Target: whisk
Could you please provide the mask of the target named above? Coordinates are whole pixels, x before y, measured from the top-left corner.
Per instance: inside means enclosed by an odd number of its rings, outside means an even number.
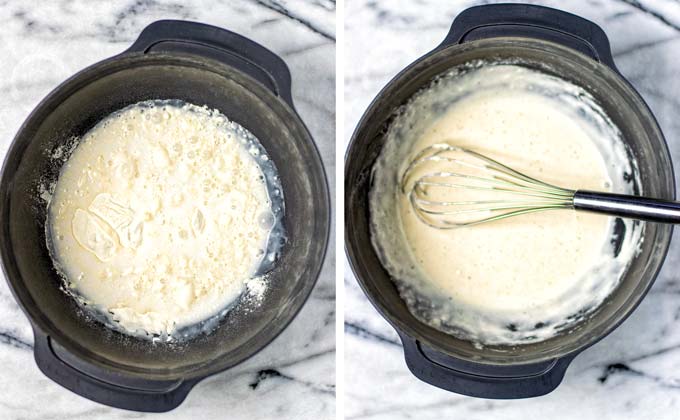
[[[438,143],[424,149],[412,158],[402,176],[400,186],[403,193],[408,195],[412,208],[421,221],[434,228],[449,229],[489,222],[529,213],[558,209],[576,209],[635,219],[665,223],[680,223],[680,202],[676,202],[643,197],[583,190],[571,190],[550,184],[521,173],[497,161],[472,150],[445,143]]]

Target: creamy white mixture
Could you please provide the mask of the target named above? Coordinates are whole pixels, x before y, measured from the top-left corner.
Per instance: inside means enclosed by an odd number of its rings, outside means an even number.
[[[178,329],[207,319],[229,305],[248,287],[261,296],[266,284],[254,277],[264,258],[273,258],[268,245],[270,234],[280,215],[281,208],[273,209],[263,168],[275,169],[264,151],[251,134],[216,111],[176,101],[149,101],[130,106],[109,116],[85,135],[61,170],[48,211],[48,244],[57,265],[67,280],[69,287],[128,331],[168,335]]]
[[[528,214],[490,223],[450,230],[440,230],[427,226],[416,216],[406,195],[396,188],[409,158],[429,145],[446,142],[478,151],[528,175],[562,187],[631,193],[634,187],[622,175],[635,173],[618,131],[601,109],[584,90],[561,80],[517,65],[474,63],[439,78],[426,90],[416,95],[402,110],[391,126],[386,143],[373,171],[373,186],[370,192],[372,241],[384,265],[393,277],[410,309],[419,319],[443,331],[483,344],[511,344],[544,340],[576,322],[598,306],[616,286],[635,252],[642,227],[631,221],[625,221],[625,235],[618,237],[614,234],[614,217],[570,210],[560,210]],[[616,256],[614,242],[621,247]]]

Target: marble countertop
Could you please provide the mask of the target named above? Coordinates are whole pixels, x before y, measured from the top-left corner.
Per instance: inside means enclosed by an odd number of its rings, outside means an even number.
[[[335,0],[291,0],[287,1],[245,0],[224,2],[213,0],[191,2],[156,0],[112,0],[95,4],[85,0],[35,1],[0,1],[0,72],[3,76],[0,80],[0,159],[4,156],[14,135],[28,114],[49,91],[80,69],[125,50],[146,25],[156,20],[170,18],[200,21],[229,29],[249,37],[274,51],[287,62],[293,76],[293,95],[296,107],[315,138],[324,160],[333,194],[335,166]],[[329,419],[335,417],[335,242],[333,234],[322,274],[309,300],[293,322],[278,338],[252,359],[228,371],[208,378],[195,387],[181,406],[162,417],[170,419],[204,418],[259,419]],[[0,415],[1,419],[107,419],[146,418],[152,415],[115,409],[92,402],[68,391],[42,375],[33,360],[31,327],[11,295],[5,281],[0,279],[0,292]]]
[[[677,419],[680,405],[680,282],[677,271],[680,266],[680,244],[675,239],[663,269],[650,293],[631,317],[612,334],[577,357],[570,367],[561,386],[549,395],[534,399],[510,401],[476,399],[449,393],[420,382],[407,370],[397,335],[367,301],[345,262],[345,416],[349,419],[487,419],[519,420],[534,419]],[[467,7],[494,1],[400,0],[386,2],[356,0],[347,2],[345,13],[345,61],[352,64],[345,66],[345,132],[347,141],[363,112],[380,89],[400,70],[435,46],[444,38],[455,15]],[[608,34],[617,66],[623,75],[636,87],[655,113],[668,141],[676,168],[680,159],[680,122],[678,118],[680,86],[680,3],[673,1],[600,0],[567,2],[554,0],[529,2],[560,8],[598,23]]]

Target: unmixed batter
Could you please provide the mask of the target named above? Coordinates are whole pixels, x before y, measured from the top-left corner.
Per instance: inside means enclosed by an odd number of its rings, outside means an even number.
[[[155,101],[136,104],[113,114],[87,133],[62,168],[48,212],[48,244],[56,262],[72,289],[127,330],[167,335],[179,328],[205,320],[227,306],[239,296],[268,253],[268,238],[279,217],[280,209],[274,210],[268,193],[266,173],[274,171],[273,165],[252,135],[217,112],[177,101]]]
[[[572,188],[632,193],[632,186],[622,175],[634,173],[618,131],[585,91],[556,78],[516,65],[484,65],[477,63],[457,70],[436,80],[430,88],[416,95],[392,124],[387,142],[374,168],[372,189],[370,194],[372,238],[381,260],[395,279],[412,312],[422,320],[444,331],[484,344],[506,344],[544,340],[576,321],[597,306],[615,287],[634,253],[641,229],[630,221],[625,221],[626,233],[617,256],[614,244],[614,217],[568,210],[533,213],[490,223],[450,230],[434,229],[424,224],[414,213],[407,196],[397,189],[397,185],[409,157],[432,144],[446,142],[480,152],[526,174],[556,185]]]

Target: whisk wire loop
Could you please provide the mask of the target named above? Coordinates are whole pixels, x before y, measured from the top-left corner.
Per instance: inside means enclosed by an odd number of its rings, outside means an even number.
[[[400,187],[403,193],[408,195],[412,208],[421,221],[434,228],[447,229],[473,225],[528,213],[552,209],[573,208],[573,200],[575,191],[562,188],[539,180],[517,171],[477,152],[447,143],[437,143],[422,150],[411,159],[400,180]],[[460,196],[455,190],[464,190],[475,191],[490,198],[468,199],[462,198],[458,200],[450,198]],[[430,166],[435,166],[429,172],[421,173]],[[411,180],[417,175],[417,179]]]

